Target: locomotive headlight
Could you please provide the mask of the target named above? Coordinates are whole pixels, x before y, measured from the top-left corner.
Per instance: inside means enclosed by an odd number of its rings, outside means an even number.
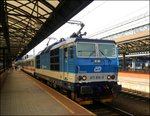
[[[86,80],[88,78],[84,75],[82,78],[82,80]]]
[[[111,76],[109,75],[108,74],[107,79],[111,79]]]
[[[82,80],[82,76],[79,76],[79,81]]]
[[[111,79],[115,79],[115,75],[113,75],[112,74]]]
[[[88,78],[84,75],[85,76],[79,76],[79,81],[83,80],[84,81]]]
[[[115,79],[115,75],[109,75],[108,74],[107,79]]]

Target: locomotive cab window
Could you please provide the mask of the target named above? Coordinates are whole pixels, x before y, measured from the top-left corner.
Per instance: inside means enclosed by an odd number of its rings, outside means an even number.
[[[94,43],[77,43],[77,53],[78,57],[96,57],[96,48]]]
[[[98,44],[99,56],[100,57],[116,57],[116,53],[115,50],[116,50],[115,47],[116,49],[115,45],[111,44]]]

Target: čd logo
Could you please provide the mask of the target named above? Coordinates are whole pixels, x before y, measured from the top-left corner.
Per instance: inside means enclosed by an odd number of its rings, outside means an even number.
[[[97,66],[94,68],[94,72],[100,72],[102,68],[99,66]]]

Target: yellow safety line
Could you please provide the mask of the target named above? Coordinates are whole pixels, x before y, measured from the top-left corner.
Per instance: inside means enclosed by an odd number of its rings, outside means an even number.
[[[91,115],[95,115],[96,116],[96,115],[88,110],[77,103],[73,101],[67,97],[56,91],[58,94],[64,97],[68,100],[74,103],[75,104],[79,107],[85,110],[91,114]]]

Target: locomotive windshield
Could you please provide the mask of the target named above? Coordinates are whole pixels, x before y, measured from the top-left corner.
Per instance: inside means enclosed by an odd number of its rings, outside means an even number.
[[[78,56],[83,57],[96,57],[96,50],[94,42],[93,44],[91,43],[77,43],[77,52]]]
[[[109,44],[98,44],[99,55],[97,56],[102,57],[115,57],[116,56],[115,53],[115,45]]]
[[[93,58],[91,57],[95,58],[99,57],[97,58],[110,57],[116,57],[116,51],[115,53],[116,48],[114,44],[105,44],[89,43],[77,43],[77,56],[80,57],[85,57],[90,58],[88,57]]]

